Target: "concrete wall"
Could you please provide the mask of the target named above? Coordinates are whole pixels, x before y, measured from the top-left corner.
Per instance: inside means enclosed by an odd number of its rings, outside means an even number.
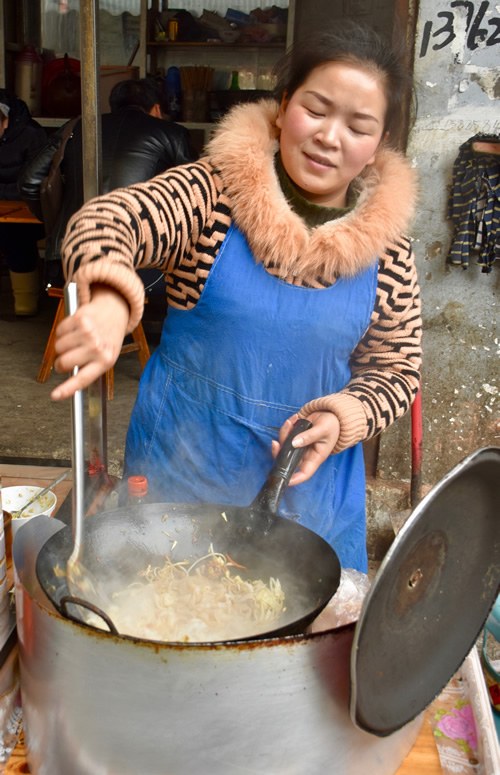
[[[452,227],[445,217],[453,163],[461,144],[478,132],[500,134],[500,7],[494,2],[476,0],[472,2],[444,2],[440,0],[422,0],[419,4],[414,66],[418,107],[416,118],[409,140],[408,154],[419,170],[421,185],[420,205],[412,231],[423,298],[424,332],[423,410],[424,424],[424,482],[433,484],[469,453],[482,446],[500,445],[498,302],[500,267],[497,262],[490,274],[484,274],[473,261],[467,270],[446,263]],[[382,477],[395,480],[408,478],[410,470],[409,418],[405,418],[382,435],[378,468]]]

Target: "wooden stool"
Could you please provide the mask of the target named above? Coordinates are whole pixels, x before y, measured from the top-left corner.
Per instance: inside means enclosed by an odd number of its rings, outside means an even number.
[[[59,298],[59,302],[43,356],[41,365],[36,380],[40,383],[45,383],[48,379],[53,368],[56,355],[55,348],[56,328],[65,316],[65,308],[62,288],[49,287],[47,290],[48,295],[52,297]],[[130,334],[134,342],[124,344],[121,349],[120,355],[132,352],[137,352],[140,364],[143,370],[150,356],[150,352],[143,328],[142,323],[139,323],[135,330]],[[108,400],[112,400],[114,395],[114,369],[110,369],[106,374],[106,388]]]

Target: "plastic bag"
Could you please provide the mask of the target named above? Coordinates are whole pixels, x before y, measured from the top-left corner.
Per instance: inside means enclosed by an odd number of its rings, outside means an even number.
[[[343,568],[338,589],[325,608],[309,627],[308,632],[319,632],[331,629],[355,622],[359,617],[364,599],[370,587],[371,583],[367,575],[356,570]]]

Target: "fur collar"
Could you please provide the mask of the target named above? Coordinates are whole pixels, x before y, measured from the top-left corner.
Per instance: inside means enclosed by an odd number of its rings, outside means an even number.
[[[280,187],[274,168],[274,156],[278,148],[279,131],[275,124],[278,106],[275,101],[263,100],[259,102],[236,106],[220,123],[214,136],[207,145],[207,152],[211,162],[221,174],[231,205],[234,220],[246,236],[257,260],[262,261],[265,266],[277,268],[284,279],[299,274],[303,280],[313,280],[320,277],[331,282],[339,276],[353,276],[364,269],[407,229],[414,210],[416,195],[415,174],[401,153],[388,149],[381,149],[374,164],[363,173],[358,182],[360,194],[356,208],[343,217],[311,229],[289,207]]]

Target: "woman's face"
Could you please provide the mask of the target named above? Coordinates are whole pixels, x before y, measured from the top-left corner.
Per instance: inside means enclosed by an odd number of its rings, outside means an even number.
[[[315,68],[301,86],[294,92],[289,100],[283,99],[276,124],[280,129],[280,150],[282,162],[287,173],[306,199],[316,204],[331,207],[345,207],[348,185],[367,165],[372,164],[384,132],[387,101],[381,76],[358,65],[342,62],[330,62]]]

